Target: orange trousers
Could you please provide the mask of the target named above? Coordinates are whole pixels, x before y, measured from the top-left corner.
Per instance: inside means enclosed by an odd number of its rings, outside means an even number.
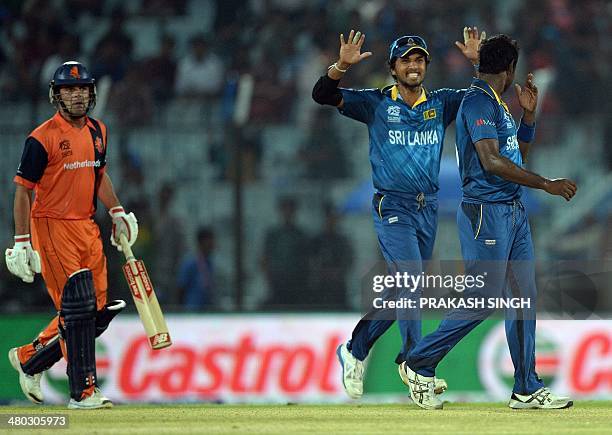
[[[106,303],[107,295],[107,267],[98,225],[91,219],[77,220],[65,220],[45,218],[31,218],[31,232],[33,248],[39,252],[41,259],[42,276],[46,285],[47,289],[57,311],[60,311],[63,292],[66,283],[70,275],[79,270],[86,268],[92,271],[97,302],[97,310],[102,309]],[[58,326],[59,316],[55,316],[47,326],[37,337],[34,343],[29,343],[18,348],[19,361],[24,364],[36,353],[35,345],[44,346],[58,334]],[[66,356],[65,347],[61,340],[64,357]]]

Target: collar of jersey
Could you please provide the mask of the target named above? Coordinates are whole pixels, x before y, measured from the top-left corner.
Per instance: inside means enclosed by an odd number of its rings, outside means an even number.
[[[54,119],[58,124],[61,132],[65,133],[66,132],[67,132],[74,127],[66,120],[62,117],[59,111],[58,110],[54,116]],[[87,117],[86,125],[92,127],[90,128],[94,128],[90,121],[89,117]]]
[[[399,92],[397,85],[389,85],[383,89],[383,93],[389,92],[390,96],[393,101],[397,101],[398,97],[402,102],[403,100]],[[415,102],[410,108],[415,108],[420,104],[427,101],[427,95],[426,90],[423,86],[421,95]]]
[[[507,105],[499,96],[496,92],[486,81],[479,79],[475,79],[472,83],[471,87],[481,90],[493,99],[497,101],[497,103],[503,107],[506,112],[510,113],[509,109]]]

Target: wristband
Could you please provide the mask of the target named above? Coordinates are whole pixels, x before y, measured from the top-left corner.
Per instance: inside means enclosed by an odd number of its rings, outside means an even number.
[[[328,69],[329,69],[333,68],[342,73],[346,73],[348,69],[341,69],[337,66],[337,62],[335,62],[335,63],[331,65]]]
[[[112,207],[108,212],[111,217],[114,218],[116,214],[125,214],[125,212],[122,206],[120,205],[118,206]]]
[[[23,235],[18,235],[14,236],[14,242],[17,243],[30,242],[30,234],[25,234]]]
[[[536,125],[535,123],[531,126],[524,123],[522,119],[521,120],[520,125],[517,131],[517,139],[522,142],[527,143],[532,142],[535,136],[535,129]]]
[[[19,249],[31,247],[31,241],[30,234],[25,234],[21,235],[18,235],[14,236],[14,249]]]

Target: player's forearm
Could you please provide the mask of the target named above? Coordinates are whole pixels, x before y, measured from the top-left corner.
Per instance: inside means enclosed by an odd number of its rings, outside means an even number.
[[[105,173],[101,182],[98,193],[99,198],[107,209],[109,210],[112,208],[120,205],[120,202],[114,190],[113,185],[109,176]]]
[[[321,76],[313,88],[312,95],[313,100],[319,104],[324,105],[329,105],[342,108],[343,104],[343,98],[339,88],[338,90],[339,79],[332,79],[328,73],[327,75]]]
[[[521,121],[521,125],[519,129],[518,136],[519,147],[523,161],[526,162],[529,154],[531,144],[533,140],[533,134],[530,140],[521,140],[522,136],[520,133],[520,128],[528,127],[528,130],[535,129],[535,124],[536,120],[535,116],[535,112],[528,111],[524,110]]]
[[[31,190],[21,185],[17,185],[14,200],[14,211],[15,235],[30,234],[30,219],[31,203],[32,199]]]
[[[529,187],[544,190],[549,180],[539,175],[524,169],[514,163],[510,160],[502,156],[490,158],[483,166],[486,172],[500,177],[506,180]]]
[[[527,110],[523,109],[523,114],[521,120],[524,124],[531,126],[535,126],[536,118],[535,111]]]

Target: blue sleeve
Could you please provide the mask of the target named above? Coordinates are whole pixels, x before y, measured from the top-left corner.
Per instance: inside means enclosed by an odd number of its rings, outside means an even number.
[[[444,104],[444,127],[446,127],[452,123],[456,118],[457,113],[460,105],[465,93],[466,89],[453,89],[445,88],[437,91]]]
[[[374,118],[374,114],[376,107],[380,100],[381,92],[377,89],[369,89],[359,90],[340,88],[343,99],[343,107],[338,111],[348,117],[367,124],[371,123]]]
[[[20,164],[17,171],[17,175],[33,183],[37,183],[43,175],[48,163],[48,155],[43,145],[34,137],[30,136],[26,140]]]
[[[489,97],[485,95],[477,94],[466,98],[463,102],[462,110],[463,118],[467,130],[470,136],[472,143],[485,139],[493,139],[498,140],[498,136],[496,122],[497,116],[497,110],[496,103]]]

